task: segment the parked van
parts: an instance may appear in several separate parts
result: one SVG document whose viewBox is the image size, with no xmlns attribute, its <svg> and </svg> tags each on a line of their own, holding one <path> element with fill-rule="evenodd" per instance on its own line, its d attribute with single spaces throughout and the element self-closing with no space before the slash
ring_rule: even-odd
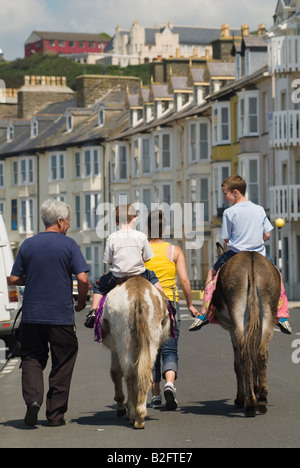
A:
<svg viewBox="0 0 300 468">
<path fill-rule="evenodd" d="M 21 302 L 20 287 L 14 286 L 7 287 L 7 277 L 10 276 L 14 260 L 3 217 L 0 211 L 0 340 L 8 341 L 10 336 L 16 315 L 21 306 Z"/>
</svg>

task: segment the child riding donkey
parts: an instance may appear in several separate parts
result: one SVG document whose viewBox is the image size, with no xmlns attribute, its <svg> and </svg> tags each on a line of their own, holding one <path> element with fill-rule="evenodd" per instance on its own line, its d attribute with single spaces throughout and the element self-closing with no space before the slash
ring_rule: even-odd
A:
<svg viewBox="0 0 300 468">
<path fill-rule="evenodd" d="M 238 253 L 244 251 L 255 251 L 266 256 L 266 251 L 264 243 L 269 240 L 273 227 L 267 217 L 263 208 L 247 200 L 245 196 L 246 190 L 246 182 L 239 176 L 231 176 L 223 181 L 222 186 L 222 190 L 226 201 L 230 207 L 224 211 L 221 232 L 221 237 L 227 245 L 227 250 L 218 260 L 208 274 L 206 284 L 202 309 L 201 313 L 195 320 L 189 329 L 194 332 L 210 322 L 213 318 L 210 314 L 210 310 L 212 295 L 216 284 L 218 271 L 228 260 Z M 278 325 L 282 333 L 291 334 L 292 330 L 287 319 L 289 316 L 287 299 L 283 284 L 281 281 L 281 293 L 278 310 Z"/>
</svg>

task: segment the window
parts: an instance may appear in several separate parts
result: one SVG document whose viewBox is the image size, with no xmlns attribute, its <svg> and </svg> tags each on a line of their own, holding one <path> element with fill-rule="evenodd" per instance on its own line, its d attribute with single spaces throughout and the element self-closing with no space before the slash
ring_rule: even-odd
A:
<svg viewBox="0 0 300 468">
<path fill-rule="evenodd" d="M 189 145 L 190 151 L 189 158 L 191 163 L 195 162 L 204 161 L 209 159 L 209 130 L 208 123 L 203 119 L 202 121 L 196 122 L 190 125 L 189 132 Z"/>
<path fill-rule="evenodd" d="M 9 127 L 7 129 L 7 141 L 12 141 L 14 137 L 14 127 L 13 125 L 9 125 Z"/>
<path fill-rule="evenodd" d="M 37 136 L 38 134 L 38 122 L 36 118 L 32 118 L 31 123 L 31 137 L 33 138 Z"/>
<path fill-rule="evenodd" d="M 80 195 L 76 195 L 75 198 L 75 228 L 77 229 L 81 229 L 81 218 L 80 201 Z"/>
<path fill-rule="evenodd" d="M 170 134 L 165 133 L 161 133 L 154 136 L 154 147 L 155 165 L 155 169 L 171 169 L 171 138 Z"/>
<path fill-rule="evenodd" d="M 17 200 L 15 199 L 14 198 L 11 202 L 11 229 L 13 230 L 17 230 L 18 228 L 18 217 L 17 204 Z"/>
<path fill-rule="evenodd" d="M 219 103 L 213 105 L 213 145 L 217 145 L 228 144 L 230 143 L 230 120 L 229 103 Z"/>
<path fill-rule="evenodd" d="M 62 153 L 58 154 L 52 154 L 50 157 L 50 181 L 60 180 L 64 180 L 65 178 L 65 155 Z"/>
<path fill-rule="evenodd" d="M 99 194 L 95 193 L 91 193 L 93 194 L 85 194 L 84 197 L 84 211 L 85 215 L 84 222 L 84 228 L 87 229 L 95 229 L 98 221 L 98 217 L 96 214 L 97 207 L 100 202 L 100 198 Z"/>
<path fill-rule="evenodd" d="M 103 273 L 102 269 L 102 265 L 100 261 L 101 255 L 101 246 L 100 244 L 96 244 L 94 245 L 86 246 L 85 249 L 85 258 L 90 268 L 90 270 L 89 274 L 93 280 L 95 280 L 99 278 Z"/>
<path fill-rule="evenodd" d="M 196 203 L 203 203 L 204 207 L 204 221 L 207 222 L 209 221 L 209 176 L 202 176 L 200 177 L 192 177 L 189 182 L 190 203 L 192 203 L 192 213 L 193 217 L 192 221 L 194 227 L 196 223 Z"/>
<path fill-rule="evenodd" d="M 111 152 L 111 180 L 114 182 L 127 181 L 128 175 L 128 149 L 127 145 L 117 144 L 112 147 Z"/>
<path fill-rule="evenodd" d="M 247 186 L 247 191 L 246 195 L 248 199 L 254 203 L 259 204 L 259 173 L 258 156 L 254 156 L 250 157 L 249 156 L 245 157 L 240 157 L 239 166 L 239 173 L 243 178 L 246 182 Z"/>
<path fill-rule="evenodd" d="M 75 168 L 75 178 L 80 178 L 81 174 L 81 169 L 80 156 L 80 152 L 76 152 L 75 155 L 75 162 L 74 160 Z"/>
<path fill-rule="evenodd" d="M 143 175 L 150 174 L 151 171 L 150 166 L 150 139 L 143 138 L 142 141 L 142 156 L 141 154 L 142 160 L 142 171 Z"/>
<path fill-rule="evenodd" d="M 18 185 L 18 161 L 13 161 L 12 176 L 12 180 L 14 186 Z"/>
<path fill-rule="evenodd" d="M 68 132 L 72 131 L 73 127 L 73 120 L 71 112 L 67 112 L 66 117 L 66 131 Z"/>
<path fill-rule="evenodd" d="M 98 126 L 101 127 L 104 125 L 105 120 L 105 116 L 104 107 L 100 106 L 99 110 L 98 111 Z"/>
<path fill-rule="evenodd" d="M 251 91 L 247 92 L 239 93 L 239 117 L 238 119 L 239 123 L 239 137 L 258 135 L 258 93 L 255 91 Z"/>
<path fill-rule="evenodd" d="M 34 169 L 33 158 L 22 158 L 19 162 L 19 185 L 30 185 L 34 183 Z M 17 174 L 14 174 L 14 180 L 18 180 Z M 17 168 L 17 162 L 16 165 L 14 164 L 13 170 L 15 171 Z"/>
<path fill-rule="evenodd" d="M 137 139 L 133 141 L 132 149 L 133 153 L 133 177 L 139 177 L 140 175 L 140 166 L 139 143 L 139 139 Z"/>
<path fill-rule="evenodd" d="M 4 162 L 0 162 L 0 188 L 4 188 L 4 171 L 5 169 Z"/>
<path fill-rule="evenodd" d="M 29 198 L 25 198 L 27 199 L 21 199 L 20 202 L 20 233 L 29 234 L 33 233 L 34 231 L 34 203 L 33 199 Z"/>
<path fill-rule="evenodd" d="M 215 164 L 213 168 L 213 216 L 223 217 L 222 216 L 224 209 L 228 207 L 228 205 L 225 201 L 221 186 L 223 181 L 230 176 L 230 163 L 225 164 L 219 163 L 221 164 Z"/>
<path fill-rule="evenodd" d="M 84 151 L 84 176 L 87 177 L 93 177 L 98 176 L 100 172 L 100 168 L 99 153 L 98 149 L 89 149 Z"/>
</svg>

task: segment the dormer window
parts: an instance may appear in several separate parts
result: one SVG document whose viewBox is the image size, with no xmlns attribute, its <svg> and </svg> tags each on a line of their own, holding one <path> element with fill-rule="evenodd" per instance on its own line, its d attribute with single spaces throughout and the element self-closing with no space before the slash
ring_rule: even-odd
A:
<svg viewBox="0 0 300 468">
<path fill-rule="evenodd" d="M 38 122 L 36 118 L 32 118 L 31 123 L 31 137 L 33 138 L 37 136 L 38 134 Z"/>
<path fill-rule="evenodd" d="M 105 114 L 104 107 L 102 106 L 100 106 L 98 112 L 98 126 L 101 127 L 104 125 L 105 121 Z"/>
<path fill-rule="evenodd" d="M 73 121 L 71 112 L 67 112 L 66 117 L 66 131 L 68 132 L 72 131 L 73 127 Z"/>
<path fill-rule="evenodd" d="M 12 141 L 14 137 L 14 127 L 11 123 L 7 129 L 7 141 Z"/>
</svg>

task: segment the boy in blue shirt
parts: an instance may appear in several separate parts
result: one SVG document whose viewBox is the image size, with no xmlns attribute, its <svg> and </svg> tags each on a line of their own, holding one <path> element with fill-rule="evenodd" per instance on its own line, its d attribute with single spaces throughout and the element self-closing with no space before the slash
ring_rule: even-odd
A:
<svg viewBox="0 0 300 468">
<path fill-rule="evenodd" d="M 223 216 L 221 232 L 221 237 L 227 245 L 227 251 L 218 259 L 213 268 L 209 271 L 206 283 L 207 287 L 214 278 L 219 269 L 231 258 L 236 254 L 242 251 L 255 251 L 266 256 L 266 251 L 264 243 L 270 239 L 271 233 L 273 227 L 267 217 L 265 211 L 262 207 L 247 200 L 245 196 L 246 190 L 246 182 L 239 176 L 231 176 L 223 181 L 222 186 L 222 190 L 226 201 L 230 207 L 224 211 Z M 189 330 L 194 331 L 209 323 L 206 317 L 206 301 L 203 301 L 201 315 L 197 316 Z M 291 328 L 286 318 L 281 318 L 278 324 L 279 328 L 285 333 L 291 334 Z"/>
</svg>

